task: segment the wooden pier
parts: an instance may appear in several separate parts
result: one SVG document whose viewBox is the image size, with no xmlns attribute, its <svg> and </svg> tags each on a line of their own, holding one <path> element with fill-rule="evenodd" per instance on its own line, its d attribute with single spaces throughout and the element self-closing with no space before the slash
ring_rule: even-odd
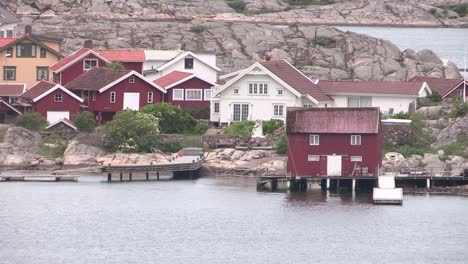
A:
<svg viewBox="0 0 468 264">
<path fill-rule="evenodd" d="M 79 178 L 79 176 L 75 176 L 53 175 L 44 175 L 24 176 L 16 174 L 6 174 L 4 175 L 0 175 L 0 181 L 3 182 L 77 182 Z"/>
</svg>

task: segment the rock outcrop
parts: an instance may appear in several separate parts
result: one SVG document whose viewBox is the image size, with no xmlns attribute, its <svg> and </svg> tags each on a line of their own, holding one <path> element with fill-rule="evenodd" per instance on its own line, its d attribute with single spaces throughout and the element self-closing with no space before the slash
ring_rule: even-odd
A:
<svg viewBox="0 0 468 264">
<path fill-rule="evenodd" d="M 434 148 L 439 148 L 445 145 L 451 144 L 463 139 L 464 140 L 468 139 L 468 114 L 463 117 L 460 117 L 449 123 L 447 127 L 443 128 L 437 135 L 437 139 L 431 146 Z"/>
<path fill-rule="evenodd" d="M 0 131 L 3 136 L 0 141 L 0 164 L 9 165 L 22 165 L 29 164 L 37 159 L 38 157 L 37 153 L 41 150 L 41 136 L 37 133 L 21 127 L 11 126 L 0 124 Z"/>
<path fill-rule="evenodd" d="M 64 165 L 98 165 L 97 159 L 102 155 L 106 153 L 104 149 L 100 147 L 93 146 L 86 144 L 84 144 L 77 140 L 72 140 L 68 145 L 64 153 Z"/>
</svg>

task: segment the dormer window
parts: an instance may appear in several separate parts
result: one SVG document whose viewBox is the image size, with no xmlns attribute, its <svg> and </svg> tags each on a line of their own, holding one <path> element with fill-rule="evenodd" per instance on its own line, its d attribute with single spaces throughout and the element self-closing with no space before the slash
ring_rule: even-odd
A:
<svg viewBox="0 0 468 264">
<path fill-rule="evenodd" d="M 194 67 L 194 59 L 192 58 L 185 58 L 185 69 L 193 69 Z"/>
<path fill-rule="evenodd" d="M 16 57 L 23 58 L 29 58 L 36 57 L 36 45 L 34 44 L 26 43 L 22 43 L 24 44 L 20 44 L 16 45 Z"/>
<path fill-rule="evenodd" d="M 54 102 L 61 102 L 63 101 L 63 97 L 62 94 L 58 93 L 54 95 Z"/>
<path fill-rule="evenodd" d="M 84 69 L 85 71 L 89 70 L 94 67 L 97 67 L 98 62 L 97 59 L 85 59 L 83 62 L 84 66 Z"/>
<path fill-rule="evenodd" d="M 129 83 L 135 83 L 135 75 L 134 77 L 133 75 L 129 77 Z"/>
</svg>

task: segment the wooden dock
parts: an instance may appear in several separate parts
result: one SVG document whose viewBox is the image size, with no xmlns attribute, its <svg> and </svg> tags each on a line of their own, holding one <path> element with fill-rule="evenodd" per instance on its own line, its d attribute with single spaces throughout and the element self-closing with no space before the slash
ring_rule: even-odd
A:
<svg viewBox="0 0 468 264">
<path fill-rule="evenodd" d="M 79 178 L 79 176 L 75 176 L 53 175 L 36 175 L 26 176 L 15 174 L 5 174 L 0 175 L 0 181 L 3 182 L 77 182 Z"/>
</svg>

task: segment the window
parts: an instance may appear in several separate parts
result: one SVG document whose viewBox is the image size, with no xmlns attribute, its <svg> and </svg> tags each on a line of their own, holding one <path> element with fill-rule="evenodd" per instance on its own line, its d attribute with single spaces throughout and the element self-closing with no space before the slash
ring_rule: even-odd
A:
<svg viewBox="0 0 468 264">
<path fill-rule="evenodd" d="M 234 121 L 243 121 L 248 120 L 249 114 L 249 104 L 243 104 L 235 103 L 237 104 L 233 104 L 233 108 L 232 119 Z"/>
<path fill-rule="evenodd" d="M 110 103 L 115 103 L 116 101 L 116 92 L 111 92 L 110 95 Z"/>
<path fill-rule="evenodd" d="M 13 30 L 7 30 L 6 33 L 6 37 L 8 38 L 12 38 L 13 36 Z"/>
<path fill-rule="evenodd" d="M 351 135 L 351 145 L 361 145 L 361 136 L 359 135 Z"/>
<path fill-rule="evenodd" d="M 92 101 L 96 101 L 96 93 L 94 90 L 92 93 Z"/>
<path fill-rule="evenodd" d="M 186 89 L 186 101 L 201 101 L 202 99 L 202 89 Z"/>
<path fill-rule="evenodd" d="M 9 97 L 9 103 L 12 104 L 16 104 L 14 103 L 18 102 L 19 98 L 17 97 Z"/>
<path fill-rule="evenodd" d="M 185 69 L 193 69 L 194 67 L 194 59 L 192 58 L 185 58 Z"/>
<path fill-rule="evenodd" d="M 84 70 L 88 70 L 94 67 L 98 67 L 97 66 L 98 61 L 95 59 L 85 59 L 83 63 L 84 63 Z"/>
<path fill-rule="evenodd" d="M 265 83 L 249 83 L 249 94 L 254 95 L 267 95 L 268 93 L 268 85 Z"/>
<path fill-rule="evenodd" d="M 133 75 L 129 77 L 129 83 L 135 83 L 135 75 L 134 77 Z"/>
<path fill-rule="evenodd" d="M 234 88 L 233 90 L 233 94 L 239 94 L 239 89 L 238 88 Z"/>
<path fill-rule="evenodd" d="M 284 116 L 284 105 L 282 104 L 274 104 L 273 107 L 273 116 L 279 117 Z"/>
<path fill-rule="evenodd" d="M 54 95 L 54 102 L 61 102 L 63 101 L 63 97 L 62 94 L 58 93 Z"/>
<path fill-rule="evenodd" d="M 319 135 L 309 135 L 309 145 L 319 145 Z"/>
<path fill-rule="evenodd" d="M 183 101 L 184 99 L 184 90 L 182 89 L 174 89 L 173 92 L 173 100 L 176 101 Z"/>
<path fill-rule="evenodd" d="M 147 101 L 149 103 L 153 103 L 153 92 L 148 92 Z"/>
<path fill-rule="evenodd" d="M 11 48 L 7 48 L 6 57 L 12 57 L 13 55 L 13 48 L 9 47 Z"/>
<path fill-rule="evenodd" d="M 14 66 L 4 66 L 4 80 L 16 80 L 16 67 Z"/>
<path fill-rule="evenodd" d="M 37 67 L 37 81 L 46 80 L 50 79 L 48 78 L 48 74 L 49 72 L 48 67 Z"/>
<path fill-rule="evenodd" d="M 45 48 L 41 48 L 40 51 L 40 58 L 46 58 L 47 50 Z"/>
<path fill-rule="evenodd" d="M 16 47 L 16 56 L 19 57 L 23 57 L 27 58 L 36 57 L 36 45 L 34 44 L 18 44 Z"/>
<path fill-rule="evenodd" d="M 320 160 L 320 156 L 318 155 L 308 155 L 308 161 L 318 161 Z"/>
<path fill-rule="evenodd" d="M 284 90 L 282 89 L 278 89 L 277 91 L 277 95 L 283 95 L 284 94 Z"/>
<path fill-rule="evenodd" d="M 362 156 L 351 156 L 350 159 L 351 162 L 362 162 Z"/>
<path fill-rule="evenodd" d="M 204 92 L 204 100 L 207 101 L 211 99 L 212 90 L 210 89 L 205 89 Z"/>
<path fill-rule="evenodd" d="M 214 103 L 214 113 L 219 113 L 219 109 L 220 111 L 219 107 L 219 103 Z"/>
<path fill-rule="evenodd" d="M 348 97 L 348 107 L 371 107 L 372 103 L 372 97 L 366 96 L 354 96 L 352 97 Z"/>
</svg>

